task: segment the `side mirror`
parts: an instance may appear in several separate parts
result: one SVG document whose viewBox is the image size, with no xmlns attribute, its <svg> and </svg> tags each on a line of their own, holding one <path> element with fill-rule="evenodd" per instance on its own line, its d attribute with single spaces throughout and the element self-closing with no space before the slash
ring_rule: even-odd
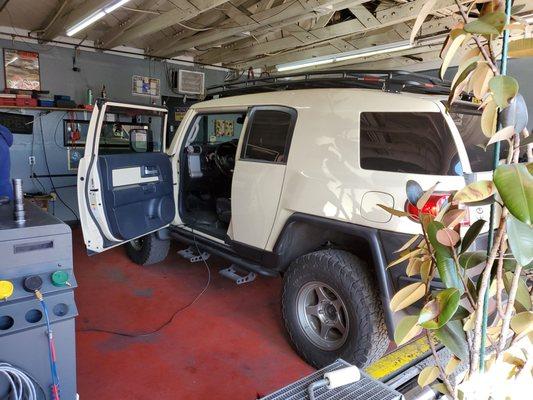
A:
<svg viewBox="0 0 533 400">
<path fill-rule="evenodd" d="M 150 133 L 148 129 L 144 128 L 137 128 L 135 129 L 131 129 L 129 133 L 129 138 L 130 148 L 135 152 L 141 153 L 151 151 L 150 146 L 152 146 L 152 140 L 150 137 Z"/>
</svg>

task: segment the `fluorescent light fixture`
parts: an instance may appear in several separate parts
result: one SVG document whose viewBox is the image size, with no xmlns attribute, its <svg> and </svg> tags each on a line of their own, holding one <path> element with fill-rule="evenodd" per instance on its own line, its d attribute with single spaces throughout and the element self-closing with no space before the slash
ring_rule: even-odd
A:
<svg viewBox="0 0 533 400">
<path fill-rule="evenodd" d="M 107 15 L 108 14 L 112 12 L 118 8 L 124 5 L 130 1 L 131 0 L 121 0 L 116 3 L 105 7 L 104 6 L 104 11 Z"/>
<path fill-rule="evenodd" d="M 360 49 L 341 53 L 304 60 L 283 64 L 277 65 L 276 68 L 279 72 L 287 71 L 320 65 L 344 61 L 359 58 L 371 56 L 379 54 L 396 52 L 412 48 L 416 45 L 407 40 L 390 44 L 380 45 L 364 49 Z"/>
<path fill-rule="evenodd" d="M 66 33 L 70 37 L 81 31 L 94 23 L 106 15 L 114 11 L 118 8 L 129 2 L 131 0 L 118 0 L 120 1 L 115 1 L 99 9 L 74 25 L 68 29 Z"/>
</svg>

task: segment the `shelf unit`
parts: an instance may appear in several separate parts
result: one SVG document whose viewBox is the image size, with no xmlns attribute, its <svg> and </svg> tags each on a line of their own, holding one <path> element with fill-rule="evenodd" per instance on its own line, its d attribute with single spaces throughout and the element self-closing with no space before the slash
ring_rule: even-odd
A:
<svg viewBox="0 0 533 400">
<path fill-rule="evenodd" d="M 92 112 L 92 110 L 90 110 L 79 108 L 71 108 L 51 107 L 29 106 L 14 106 L 0 105 L 0 109 L 4 109 L 27 110 L 31 110 L 52 111 L 75 112 Z"/>
</svg>

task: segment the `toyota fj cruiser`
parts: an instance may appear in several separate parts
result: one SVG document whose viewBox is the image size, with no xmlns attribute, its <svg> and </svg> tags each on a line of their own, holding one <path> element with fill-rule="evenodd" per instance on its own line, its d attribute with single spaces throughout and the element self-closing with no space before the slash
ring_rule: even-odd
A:
<svg viewBox="0 0 533 400">
<path fill-rule="evenodd" d="M 282 310 L 286 328 L 296 350 L 309 363 L 320 368 L 339 357 L 363 367 L 384 354 L 402 312 L 393 314 L 388 304 L 394 293 L 411 281 L 401 267 L 387 269 L 387 265 L 398 256 L 394 254 L 420 227 L 411 220 L 394 218 L 376 204 L 402 209 L 410 206 L 404 189 L 408 180 L 417 180 L 425 189 L 439 182 L 424 211 L 436 214 L 451 192 L 490 170 L 491 156 L 477 145 L 484 142 L 477 107 L 464 103 L 448 112 L 445 101 L 449 87 L 434 78 L 401 72 L 346 72 L 312 74 L 282 78 L 265 78 L 254 82 L 227 84 L 214 90 L 214 99 L 192 105 L 171 141 L 166 145 L 167 108 L 102 101 L 97 103 L 91 118 L 84 156 L 78 170 L 79 208 L 85 243 L 90 253 L 97 253 L 124 243 L 129 257 L 141 266 L 158 262 L 168 255 L 170 238 L 197 245 L 204 251 L 224 257 L 241 268 L 267 276 L 283 276 Z M 107 148 L 104 139 L 109 124 L 120 127 L 120 136 L 127 142 L 124 148 Z M 462 229 L 479 218 L 488 219 L 488 206 L 471 207 Z M 442 283 L 436 278 L 433 283 L 437 287 Z"/>
</svg>

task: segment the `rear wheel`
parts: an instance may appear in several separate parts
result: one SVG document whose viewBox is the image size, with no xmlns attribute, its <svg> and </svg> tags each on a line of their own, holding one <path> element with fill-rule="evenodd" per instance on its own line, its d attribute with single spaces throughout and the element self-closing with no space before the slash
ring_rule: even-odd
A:
<svg viewBox="0 0 533 400">
<path fill-rule="evenodd" d="M 282 296 L 282 310 L 287 331 L 296 350 L 307 362 L 317 368 L 321 368 L 340 358 L 362 367 L 366 366 L 382 356 L 389 344 L 380 300 L 374 288 L 373 281 L 364 262 L 346 251 L 328 249 L 308 254 L 300 257 L 293 262 L 285 275 Z"/>
<path fill-rule="evenodd" d="M 152 233 L 133 240 L 126 244 L 126 253 L 131 260 L 137 264 L 142 265 L 151 265 L 162 261 L 167 257 L 170 246 L 170 240 L 159 239 L 155 233 Z"/>
</svg>

